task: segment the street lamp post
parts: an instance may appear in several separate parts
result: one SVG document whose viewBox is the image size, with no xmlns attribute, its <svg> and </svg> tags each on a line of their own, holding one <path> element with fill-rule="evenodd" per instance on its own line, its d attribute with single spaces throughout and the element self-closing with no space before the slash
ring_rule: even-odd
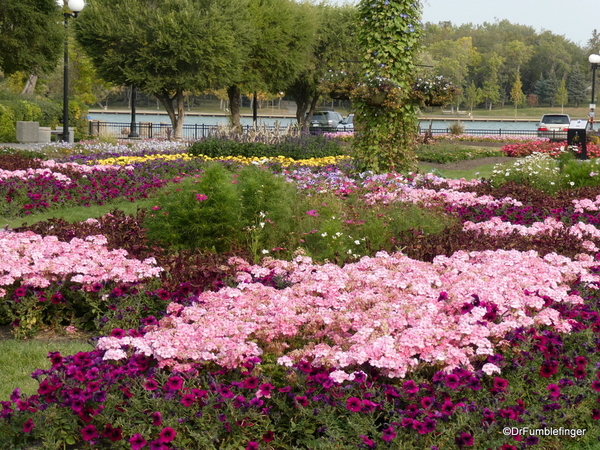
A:
<svg viewBox="0 0 600 450">
<path fill-rule="evenodd" d="M 600 55 L 595 54 L 591 54 L 588 59 L 592 67 L 592 88 L 591 101 L 589 107 L 590 107 L 590 111 L 588 115 L 590 123 L 590 130 L 594 130 L 595 106 L 596 108 L 595 101 L 595 90 L 596 72 L 597 68 L 600 63 Z"/>
<path fill-rule="evenodd" d="M 137 90 L 135 85 L 132 84 L 131 89 L 131 116 L 130 131 L 127 138 L 138 138 L 139 136 L 136 130 L 136 94 Z"/>
<path fill-rule="evenodd" d="M 68 40 L 68 18 L 76 18 L 85 6 L 84 0 L 69 0 L 66 6 L 70 12 L 63 12 L 65 33 L 64 52 L 64 63 L 63 110 L 63 131 L 61 139 L 64 142 L 70 142 L 69 121 L 69 79 Z M 64 8 L 66 0 L 57 0 L 57 3 Z"/>
</svg>

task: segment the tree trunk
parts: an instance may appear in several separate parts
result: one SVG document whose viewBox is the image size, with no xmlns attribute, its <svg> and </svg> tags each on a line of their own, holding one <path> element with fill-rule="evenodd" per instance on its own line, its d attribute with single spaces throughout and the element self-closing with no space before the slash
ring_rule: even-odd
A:
<svg viewBox="0 0 600 450">
<path fill-rule="evenodd" d="M 240 112 L 241 108 L 241 92 L 238 85 L 232 85 L 227 88 L 227 92 L 229 100 L 230 114 L 230 119 L 232 127 L 240 131 L 242 130 L 241 123 L 241 116 Z"/>
<path fill-rule="evenodd" d="M 35 90 L 38 78 L 38 75 L 34 73 L 30 74 L 26 83 L 21 93 L 23 95 L 33 95 Z"/>
<path fill-rule="evenodd" d="M 297 107 L 296 112 L 296 116 L 297 122 L 301 130 L 308 130 L 309 126 L 309 119 L 314 111 L 318 102 L 319 95 L 313 87 L 312 89 L 308 82 L 298 81 L 288 89 L 288 93 L 293 97 Z"/>
<path fill-rule="evenodd" d="M 185 109 L 183 91 L 179 88 L 173 97 L 169 95 L 168 91 L 164 90 L 159 94 L 155 94 L 156 98 L 163 104 L 172 123 L 173 133 L 172 140 L 181 140 L 185 114 Z"/>
</svg>

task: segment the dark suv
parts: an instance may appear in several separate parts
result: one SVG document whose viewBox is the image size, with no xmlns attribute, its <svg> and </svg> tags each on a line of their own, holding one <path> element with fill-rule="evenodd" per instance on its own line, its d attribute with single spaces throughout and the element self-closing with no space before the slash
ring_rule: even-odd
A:
<svg viewBox="0 0 600 450">
<path fill-rule="evenodd" d="M 327 132 L 336 131 L 339 123 L 343 120 L 343 116 L 339 113 L 334 111 L 322 110 L 316 110 L 313 114 L 310 120 L 309 129 L 311 131 L 318 131 Z"/>
</svg>

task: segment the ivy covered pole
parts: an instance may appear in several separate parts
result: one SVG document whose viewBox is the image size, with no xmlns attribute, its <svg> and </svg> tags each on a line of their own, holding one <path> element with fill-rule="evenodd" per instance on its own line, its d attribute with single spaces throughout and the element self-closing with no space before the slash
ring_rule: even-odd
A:
<svg viewBox="0 0 600 450">
<path fill-rule="evenodd" d="M 411 170 L 415 168 L 416 158 L 414 151 L 414 144 L 417 131 L 417 111 L 415 102 L 411 100 L 411 94 L 415 64 L 421 32 L 421 6 L 418 0 L 361 0 L 358 6 L 361 25 L 359 29 L 359 42 L 362 53 L 362 73 L 356 89 L 352 93 L 352 99 L 355 110 L 356 133 L 353 150 L 361 169 L 378 172 Z"/>
</svg>

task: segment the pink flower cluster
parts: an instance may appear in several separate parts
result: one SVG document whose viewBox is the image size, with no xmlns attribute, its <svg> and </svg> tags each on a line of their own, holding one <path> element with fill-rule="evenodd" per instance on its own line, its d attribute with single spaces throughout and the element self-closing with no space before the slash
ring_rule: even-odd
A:
<svg viewBox="0 0 600 450">
<path fill-rule="evenodd" d="M 103 172 L 119 170 L 134 170 L 131 166 L 124 167 L 120 166 L 102 165 L 83 165 L 75 163 L 57 163 L 53 160 L 48 160 L 41 163 L 45 168 L 9 171 L 0 169 L 0 180 L 6 180 L 12 178 L 18 178 L 24 180 L 33 179 L 39 176 L 44 176 L 53 178 L 58 181 L 71 182 L 71 178 L 56 170 L 63 169 L 69 169 L 81 173 L 91 173 L 95 171 L 101 171 Z"/>
<path fill-rule="evenodd" d="M 485 205 L 490 207 L 513 206 L 522 206 L 522 203 L 509 197 L 498 199 L 488 195 L 479 196 L 475 193 L 471 192 L 462 192 L 451 189 L 442 189 L 438 190 L 410 187 L 412 186 L 401 186 L 390 189 L 382 189 L 374 190 L 364 195 L 365 202 L 369 205 L 373 205 L 378 203 L 387 204 L 398 201 L 401 202 L 409 202 L 426 206 L 443 206 L 448 205 L 453 206 L 464 205 L 462 206 Z M 457 183 L 455 187 L 459 187 L 462 185 Z"/>
<path fill-rule="evenodd" d="M 49 169 L 32 169 L 30 168 L 26 170 L 18 170 L 12 171 L 4 170 L 0 169 L 0 180 L 6 180 L 12 178 L 18 178 L 24 180 L 30 179 L 34 179 L 37 177 L 42 176 L 55 179 L 59 181 L 69 182 L 72 180 L 67 176 L 58 172 L 54 172 Z"/>
<path fill-rule="evenodd" d="M 108 250 L 105 245 L 107 242 L 105 236 L 90 236 L 83 240 L 75 237 L 69 242 L 63 242 L 52 236 L 43 237 L 32 232 L 17 233 L 0 229 L 0 286 L 9 286 L 18 281 L 23 285 L 44 288 L 59 280 L 68 280 L 88 286 L 93 283 L 108 281 L 127 282 L 135 282 L 146 278 L 158 276 L 163 269 L 156 266 L 156 260 L 152 257 L 142 261 L 127 258 L 127 252 L 121 249 L 115 250 Z"/>
<path fill-rule="evenodd" d="M 588 251 L 597 252 L 600 250 L 594 243 L 586 239 L 600 239 L 600 230 L 593 225 L 580 222 L 567 228 L 564 223 L 552 217 L 548 217 L 542 222 L 536 222 L 530 226 L 518 225 L 503 221 L 498 217 L 494 217 L 489 220 L 477 223 L 468 221 L 463 224 L 463 230 L 468 231 L 473 230 L 490 235 L 508 235 L 514 232 L 524 236 L 532 236 L 540 234 L 551 234 L 556 231 L 568 230 L 567 232 L 583 241 L 585 247 Z"/>
<path fill-rule="evenodd" d="M 167 316 L 157 325 L 148 326 L 143 337 L 102 337 L 97 346 L 106 351 L 105 359 L 121 359 L 126 357 L 126 348 L 157 358 L 161 366 L 184 370 L 190 362 L 214 362 L 228 368 L 237 367 L 249 358 L 258 356 L 265 352 L 279 356 L 278 363 L 287 366 L 306 359 L 314 365 L 346 370 L 365 364 L 378 368 L 390 377 L 403 377 L 411 370 L 423 364 L 430 364 L 450 370 L 463 365 L 472 369 L 472 359 L 493 354 L 508 332 L 517 328 L 543 324 L 564 332 L 570 331 L 570 324 L 559 317 L 558 311 L 548 306 L 553 302 L 582 303 L 582 298 L 569 293 L 569 284 L 579 277 L 585 281 L 598 281 L 587 269 L 596 264 L 588 255 L 576 261 L 551 253 L 542 258 L 534 251 L 524 252 L 499 250 L 482 252 L 458 252 L 450 257 L 437 256 L 432 263 L 421 262 L 400 254 L 379 253 L 343 267 L 331 264 L 315 265 L 309 258 L 300 256 L 291 262 L 271 259 L 264 261 L 262 266 L 249 266 L 239 261 L 238 287 L 202 293 L 192 307 L 170 304 Z M 261 277 L 273 272 L 288 277 L 291 286 L 279 290 L 252 281 L 252 276 Z M 497 369 L 489 366 L 485 369 L 491 373 Z"/>
<path fill-rule="evenodd" d="M 47 160 L 42 162 L 42 165 L 51 169 L 70 169 L 77 172 L 82 173 L 91 173 L 95 171 L 106 172 L 110 171 L 129 170 L 131 171 L 135 169 L 131 166 L 109 165 L 103 165 L 99 164 L 95 165 L 84 165 L 76 163 L 71 162 L 63 163 L 58 163 L 53 160 Z"/>
</svg>

